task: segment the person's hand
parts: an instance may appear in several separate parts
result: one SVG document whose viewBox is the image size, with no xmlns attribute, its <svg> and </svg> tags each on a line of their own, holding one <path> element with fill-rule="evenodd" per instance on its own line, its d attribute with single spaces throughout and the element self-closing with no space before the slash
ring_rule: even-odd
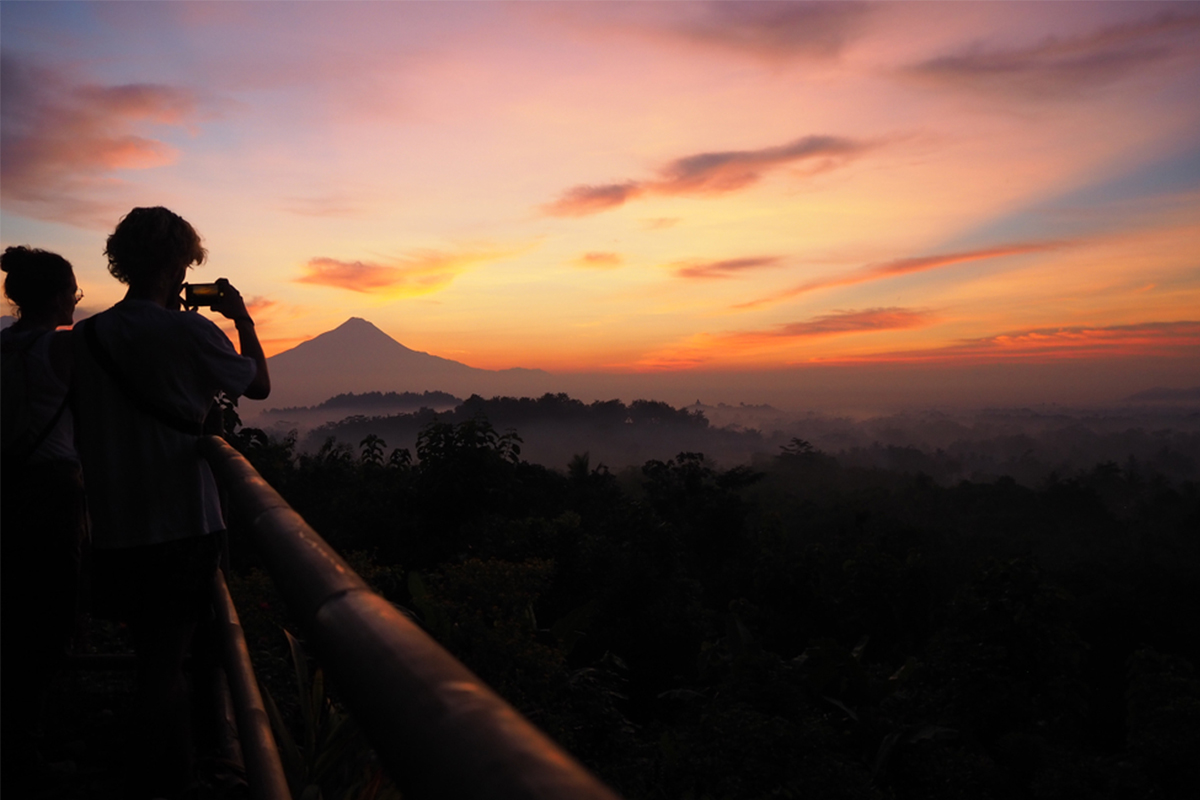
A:
<svg viewBox="0 0 1200 800">
<path fill-rule="evenodd" d="M 216 282 L 220 291 L 219 298 L 212 303 L 211 308 L 226 317 L 235 321 L 247 320 L 251 319 L 243 298 L 235 287 L 226 278 L 218 278 Z"/>
</svg>

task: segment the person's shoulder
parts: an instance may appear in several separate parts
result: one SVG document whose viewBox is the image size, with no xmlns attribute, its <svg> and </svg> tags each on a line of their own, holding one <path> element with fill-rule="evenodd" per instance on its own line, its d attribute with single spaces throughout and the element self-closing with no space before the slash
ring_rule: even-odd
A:
<svg viewBox="0 0 1200 800">
<path fill-rule="evenodd" d="M 6 352 L 22 349 L 36 341 L 45 331 L 34 329 L 15 329 L 11 327 L 0 331 L 0 344 Z"/>
<path fill-rule="evenodd" d="M 126 298 L 100 314 L 111 314 L 123 321 L 144 328 L 160 328 L 165 333 L 177 334 L 182 331 L 211 335 L 215 329 L 219 333 L 219 328 L 208 319 L 198 313 L 184 310 L 169 309 L 151 301 Z"/>
<path fill-rule="evenodd" d="M 0 351 L 6 356 L 19 350 L 23 343 L 24 338 L 19 331 L 13 331 L 10 327 L 0 331 Z"/>
<path fill-rule="evenodd" d="M 229 354 L 237 354 L 236 349 L 228 336 L 214 321 L 198 312 L 192 311 L 172 311 L 174 325 L 178 326 L 177 331 L 184 333 L 178 339 L 191 341 L 191 347 L 198 348 L 198 352 Z"/>
<path fill-rule="evenodd" d="M 173 316 L 173 322 L 177 325 L 186 328 L 198 336 L 211 339 L 228 340 L 227 336 L 213 320 L 198 312 L 192 311 L 179 311 L 177 312 L 170 312 Z"/>
</svg>

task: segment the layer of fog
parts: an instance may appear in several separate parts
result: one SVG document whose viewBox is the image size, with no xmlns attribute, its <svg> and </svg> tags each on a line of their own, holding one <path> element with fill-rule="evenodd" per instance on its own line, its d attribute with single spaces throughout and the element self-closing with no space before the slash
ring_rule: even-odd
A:
<svg viewBox="0 0 1200 800">
<path fill-rule="evenodd" d="M 393 408 L 334 419 L 336 410 L 291 409 L 284 413 L 261 415 L 253 422 L 278 439 L 295 430 L 300 452 L 314 452 L 330 437 L 357 450 L 368 433 L 383 437 L 387 451 L 402 447 L 414 452 L 419 429 L 433 418 L 458 422 L 482 410 L 497 431 L 515 430 L 522 440 L 521 458 L 560 470 L 577 454 L 588 453 L 591 465 L 603 464 L 613 471 L 639 466 L 650 459 L 667 460 L 682 452 L 698 452 L 720 467 L 751 464 L 777 455 L 797 438 L 836 458 L 842 465 L 928 475 L 939 483 L 950 484 L 963 480 L 990 481 L 1006 475 L 1028 486 L 1042 486 L 1054 476 L 1065 478 L 1107 462 L 1138 471 L 1150 480 L 1156 473 L 1172 481 L 1200 479 L 1200 402 L 1131 405 L 1096 409 L 1049 406 L 963 410 L 929 410 L 860 417 L 823 413 L 791 413 L 766 405 L 695 404 L 673 410 L 664 404 L 645 404 L 664 413 L 594 414 L 599 403 L 587 407 L 560 394 L 555 405 L 546 400 L 504 401 L 472 398 L 465 407 L 429 409 Z M 574 404 L 563 412 L 562 403 Z"/>
</svg>

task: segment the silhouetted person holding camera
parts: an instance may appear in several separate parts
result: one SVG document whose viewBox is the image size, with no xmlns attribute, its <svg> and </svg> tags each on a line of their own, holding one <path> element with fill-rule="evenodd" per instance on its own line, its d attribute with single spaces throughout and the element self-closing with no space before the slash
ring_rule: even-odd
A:
<svg viewBox="0 0 1200 800">
<path fill-rule="evenodd" d="M 263 400 L 271 391 L 266 361 L 244 301 L 234 287 L 222 278 L 211 308 L 236 323 L 241 353 L 215 324 L 200 314 L 180 309 L 180 293 L 188 268 L 207 258 L 199 236 L 189 223 L 164 207 L 132 209 L 106 241 L 110 273 L 129 287 L 124 300 L 74 328 L 77 442 L 83 464 L 93 528 L 93 594 L 96 613 L 129 623 L 138 660 L 138 698 L 133 728 L 133 797 L 171 796 L 191 778 L 192 763 L 188 688 L 182 668 L 197 624 L 207 612 L 219 553 L 216 534 L 225 528 L 213 475 L 196 447 L 217 392 Z"/>
<path fill-rule="evenodd" d="M 76 618 L 81 549 L 87 534 L 86 506 L 68 399 L 71 377 L 70 332 L 55 329 L 72 324 L 76 304 L 81 297 L 70 262 L 56 254 L 26 247 L 8 247 L 0 258 L 5 277 L 5 293 L 15 307 L 19 320 L 0 334 L 3 364 L 3 496 L 0 515 L 3 574 L 2 578 L 3 686 L 3 792 L 26 789 L 43 764 L 39 749 L 41 709 L 51 677 L 64 661 Z"/>
</svg>

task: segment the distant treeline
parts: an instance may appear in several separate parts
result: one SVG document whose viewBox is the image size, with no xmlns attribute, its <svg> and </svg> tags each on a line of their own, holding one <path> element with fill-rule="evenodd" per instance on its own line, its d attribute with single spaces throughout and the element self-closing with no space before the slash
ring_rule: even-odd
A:
<svg viewBox="0 0 1200 800">
<path fill-rule="evenodd" d="M 1122 411 L 1102 415 L 1092 412 L 985 411 L 954 417 L 941 413 L 900 414 L 863 420 L 825 416 L 788 414 L 769 407 L 706 407 L 679 408 L 652 400 L 583 402 L 561 393 L 527 398 L 473 396 L 449 410 L 438 411 L 426 405 L 418 411 L 385 415 L 362 413 L 326 423 L 297 438 L 298 451 L 314 454 L 330 439 L 356 447 L 366 436 L 377 436 L 390 448 L 413 448 L 421 428 L 436 420 L 453 424 L 483 416 L 498 430 L 519 430 L 523 459 L 562 470 L 576 453 L 589 452 L 593 462 L 618 470 L 685 452 L 704 452 L 712 462 L 728 467 L 770 457 L 794 438 L 804 438 L 845 465 L 927 475 L 942 485 L 1010 476 L 1024 486 L 1038 487 L 1105 461 L 1117 461 L 1126 468 L 1176 481 L 1200 478 L 1200 415 L 1188 412 Z M 281 422 L 271 432 L 286 436 Z M 432 391 L 428 396 L 453 397 Z"/>
<path fill-rule="evenodd" d="M 366 398 L 410 398 L 453 402 L 458 404 L 452 411 L 436 413 L 429 407 L 423 407 L 414 413 L 366 418 L 353 418 L 325 425 L 314 431 L 313 435 L 340 432 L 344 426 L 378 425 L 401 421 L 416 421 L 419 426 L 428 423 L 435 416 L 446 422 L 459 422 L 483 415 L 496 427 L 518 426 L 523 423 L 555 421 L 599 425 L 680 425 L 703 428 L 709 427 L 703 413 L 677 409 L 666 403 L 648 400 L 636 400 L 627 405 L 619 400 L 597 401 L 587 404 L 564 393 L 548 393 L 538 398 L 494 397 L 488 400 L 476 394 L 464 401 L 442 392 L 426 392 L 422 395 L 373 392 L 361 395 L 347 394 L 339 395 L 314 408 L 382 405 L 382 400 L 367 402 Z"/>
<path fill-rule="evenodd" d="M 270 414 L 298 413 L 340 409 L 372 409 L 384 407 L 407 407 L 414 408 L 456 405 L 462 402 L 461 398 L 442 391 L 426 391 L 422 393 L 408 392 L 382 392 L 374 391 L 365 393 L 341 393 L 315 406 L 298 406 L 268 409 L 265 413 Z"/>
<path fill-rule="evenodd" d="M 412 447 L 421 429 L 435 421 L 455 424 L 482 417 L 499 430 L 520 429 L 525 440 L 524 456 L 539 463 L 564 466 L 573 454 L 600 443 L 596 459 L 618 464 L 640 463 L 656 453 L 676 452 L 679 441 L 694 439 L 697 432 L 719 437 L 702 413 L 687 411 L 659 401 L 639 400 L 626 404 L 619 400 L 597 401 L 588 405 L 563 393 L 548 394 L 538 398 L 494 397 L 488 400 L 475 394 L 451 410 L 440 412 L 426 406 L 415 412 L 379 416 L 357 415 L 312 429 L 299 444 L 302 451 L 315 452 L 329 439 L 356 444 L 369 435 L 376 435 L 394 446 Z M 728 434 L 737 440 L 742 434 Z"/>
</svg>

